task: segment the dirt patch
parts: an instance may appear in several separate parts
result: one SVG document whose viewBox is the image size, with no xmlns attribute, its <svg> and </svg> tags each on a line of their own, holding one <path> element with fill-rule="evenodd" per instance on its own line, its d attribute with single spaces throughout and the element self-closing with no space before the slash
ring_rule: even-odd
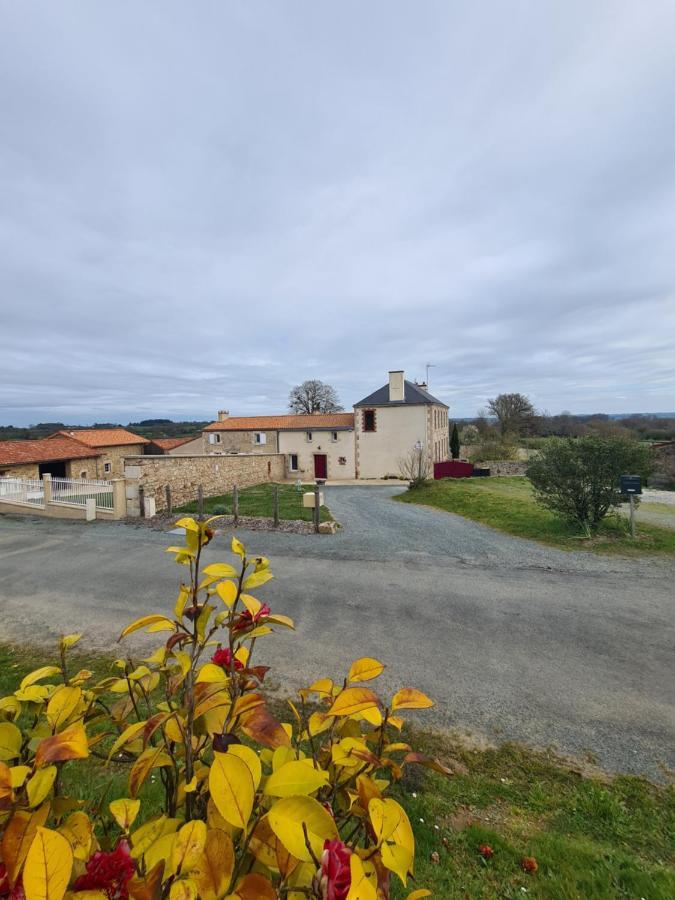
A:
<svg viewBox="0 0 675 900">
<path fill-rule="evenodd" d="M 262 517 L 240 516 L 236 527 L 232 517 L 219 518 L 215 533 L 231 533 L 238 529 L 249 531 L 273 531 L 298 534 L 315 534 L 315 528 L 314 523 L 301 520 L 280 520 L 276 527 L 271 517 Z M 181 516 L 177 514 L 170 515 L 163 513 L 150 518 L 128 518 L 124 523 L 138 527 L 145 527 L 155 531 L 170 531 L 174 524 Z M 325 529 L 320 527 L 320 534 L 332 534 L 336 532 L 337 528 Z M 322 526 L 338 524 L 330 522 L 331 523 L 321 523 Z"/>
</svg>

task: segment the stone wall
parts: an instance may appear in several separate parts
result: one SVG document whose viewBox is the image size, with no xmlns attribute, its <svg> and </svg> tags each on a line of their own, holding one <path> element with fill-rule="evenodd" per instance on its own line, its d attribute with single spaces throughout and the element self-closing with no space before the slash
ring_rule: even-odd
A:
<svg viewBox="0 0 675 900">
<path fill-rule="evenodd" d="M 204 453 L 212 454 L 225 453 L 245 453 L 268 454 L 278 452 L 278 432 L 274 430 L 261 430 L 256 431 L 244 431 L 226 430 L 214 432 L 204 432 Z M 256 444 L 255 439 L 255 433 L 266 435 L 264 444 Z M 209 443 L 209 436 L 220 437 L 220 441 L 216 443 Z"/>
<path fill-rule="evenodd" d="M 166 507 L 165 486 L 171 486 L 172 506 L 176 507 L 197 499 L 198 485 L 202 485 L 205 497 L 222 495 L 231 491 L 234 484 L 242 488 L 266 482 L 282 481 L 285 476 L 284 456 L 280 454 L 241 454 L 237 455 L 150 456 L 126 458 L 125 473 L 127 484 L 127 515 L 140 516 L 139 488 L 143 488 L 145 498 L 154 498 L 156 511 L 163 511 Z"/>
<path fill-rule="evenodd" d="M 5 477 L 24 479 L 39 479 L 39 468 L 37 463 L 33 463 L 31 464 L 26 464 L 11 466 L 0 467 L 0 471 Z"/>
<path fill-rule="evenodd" d="M 491 476 L 524 476 L 528 465 L 526 461 L 505 461 L 501 460 L 491 461 L 489 460 L 475 464 L 480 468 L 489 468 Z"/>
</svg>

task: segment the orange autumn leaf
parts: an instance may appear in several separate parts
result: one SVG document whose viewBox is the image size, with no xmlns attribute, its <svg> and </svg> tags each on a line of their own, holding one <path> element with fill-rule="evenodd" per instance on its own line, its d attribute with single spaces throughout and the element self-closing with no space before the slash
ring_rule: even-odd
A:
<svg viewBox="0 0 675 900">
<path fill-rule="evenodd" d="M 87 758 L 89 754 L 87 736 L 82 723 L 75 723 L 61 732 L 43 740 L 38 746 L 35 759 L 35 763 L 38 768 L 48 764 L 70 760 Z"/>
</svg>

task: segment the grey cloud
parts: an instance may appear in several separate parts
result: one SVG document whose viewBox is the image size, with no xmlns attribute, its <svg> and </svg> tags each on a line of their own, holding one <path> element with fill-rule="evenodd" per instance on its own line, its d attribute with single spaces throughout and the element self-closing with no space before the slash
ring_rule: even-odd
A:
<svg viewBox="0 0 675 900">
<path fill-rule="evenodd" d="M 127 420 L 138 415 L 210 416 L 222 405 L 240 413 L 283 410 L 290 385 L 313 375 L 333 382 L 348 405 L 382 383 L 387 369 L 403 367 L 413 377 L 432 361 L 433 390 L 459 415 L 470 415 L 499 390 L 522 390 L 550 411 L 641 411 L 675 409 L 675 130 L 670 112 L 675 104 L 674 8 L 670 2 L 524 3 L 468 7 L 465 3 L 294 3 L 66 2 L 0 6 L 0 420 Z"/>
</svg>

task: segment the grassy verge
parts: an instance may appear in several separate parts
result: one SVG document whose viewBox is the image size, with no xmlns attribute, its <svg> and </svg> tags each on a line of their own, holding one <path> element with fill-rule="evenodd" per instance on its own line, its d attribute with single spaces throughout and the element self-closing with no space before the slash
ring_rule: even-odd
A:
<svg viewBox="0 0 675 900">
<path fill-rule="evenodd" d="M 624 517 L 610 517 L 603 523 L 597 536 L 588 539 L 572 526 L 558 518 L 535 503 L 530 482 L 521 476 L 496 478 L 444 479 L 396 496 L 397 501 L 428 505 L 472 519 L 513 535 L 530 539 L 568 550 L 589 550 L 594 552 L 630 555 L 653 554 L 675 554 L 675 530 L 639 522 L 636 541 L 631 540 Z"/>
<path fill-rule="evenodd" d="M 294 484 L 277 484 L 266 483 L 239 490 L 239 516 L 273 517 L 273 493 L 276 486 L 279 491 L 279 519 L 313 521 L 313 509 L 303 507 L 303 492 L 314 490 L 314 485 L 303 485 L 299 492 Z M 205 514 L 233 514 L 233 502 L 232 493 L 203 499 Z M 198 509 L 196 500 L 179 508 L 174 512 L 196 513 Z M 330 521 L 332 517 L 327 507 L 321 506 L 321 521 Z"/>
<path fill-rule="evenodd" d="M 408 730 L 403 736 L 419 750 L 453 765 L 458 772 L 450 780 L 422 768 L 408 768 L 406 776 L 395 788 L 395 795 L 407 810 L 417 841 L 416 884 L 431 889 L 435 897 L 450 900 L 492 900 L 527 896 L 541 898 L 643 898 L 665 900 L 675 895 L 675 794 L 672 787 L 657 785 L 633 776 L 603 781 L 586 777 L 547 753 L 540 753 L 510 744 L 490 749 L 474 749 L 444 734 Z M 128 795 L 126 767 L 112 765 L 108 770 L 92 763 L 84 780 L 82 763 L 72 770 L 80 775 L 77 783 L 68 779 L 68 765 L 63 772 L 66 789 L 91 805 Z M 0 645 L 0 697 L 12 691 L 24 675 L 41 665 L 55 662 L 42 648 L 16 648 Z M 111 659 L 72 654 L 73 664 L 88 668 L 101 677 L 111 673 Z M 158 785 L 149 780 L 143 788 L 144 808 L 150 815 L 159 803 Z M 523 857 L 535 857 L 539 870 L 529 875 L 520 867 Z M 398 900 L 409 893 L 395 881 L 392 896 Z M 495 853 L 485 861 L 477 848 L 487 844 Z"/>
</svg>

